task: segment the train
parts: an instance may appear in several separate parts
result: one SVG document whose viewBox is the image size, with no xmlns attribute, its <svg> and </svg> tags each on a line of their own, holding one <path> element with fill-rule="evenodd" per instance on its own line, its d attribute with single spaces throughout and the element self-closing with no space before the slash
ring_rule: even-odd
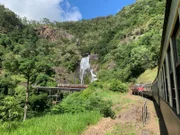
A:
<svg viewBox="0 0 180 135">
<path fill-rule="evenodd" d="M 137 95 L 142 95 L 143 97 L 143 95 L 147 97 L 152 97 L 152 92 L 151 88 L 152 84 L 151 83 L 145 84 L 141 83 L 139 84 L 135 84 L 130 86 L 131 91 L 132 89 L 132 94 Z"/>
<path fill-rule="evenodd" d="M 145 84 L 144 86 L 143 95 L 147 95 L 152 97 L 159 107 L 161 111 L 165 124 L 167 131 L 169 135 L 180 135 L 180 0 L 166 0 L 166 7 L 165 12 L 163 29 L 162 36 L 160 51 L 160 55 L 158 65 L 158 72 L 156 77 L 152 84 Z"/>
</svg>

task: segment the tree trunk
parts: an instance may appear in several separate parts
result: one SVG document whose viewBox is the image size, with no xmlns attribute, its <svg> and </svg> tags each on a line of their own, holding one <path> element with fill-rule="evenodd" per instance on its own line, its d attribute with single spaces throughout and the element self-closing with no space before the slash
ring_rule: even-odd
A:
<svg viewBox="0 0 180 135">
<path fill-rule="evenodd" d="M 27 113 L 28 105 L 29 99 L 28 101 L 29 97 L 29 76 L 27 80 L 26 94 L 26 99 L 24 109 L 24 116 L 23 121 L 25 121 L 27 117 Z"/>
</svg>

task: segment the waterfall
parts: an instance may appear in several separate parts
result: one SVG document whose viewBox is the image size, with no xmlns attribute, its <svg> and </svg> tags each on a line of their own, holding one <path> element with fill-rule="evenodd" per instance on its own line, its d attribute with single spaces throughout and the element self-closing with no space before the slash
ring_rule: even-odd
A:
<svg viewBox="0 0 180 135">
<path fill-rule="evenodd" d="M 91 76 L 91 82 L 92 82 L 97 80 L 97 76 L 93 73 L 93 69 L 90 70 Z"/>
<path fill-rule="evenodd" d="M 95 81 L 96 80 L 97 80 L 96 76 L 93 72 L 93 69 L 90 68 L 90 62 L 89 64 L 90 55 L 87 56 L 82 58 L 80 64 L 80 77 L 81 85 L 85 84 L 84 83 L 84 75 L 85 75 L 87 71 L 91 73 L 91 82 Z"/>
</svg>

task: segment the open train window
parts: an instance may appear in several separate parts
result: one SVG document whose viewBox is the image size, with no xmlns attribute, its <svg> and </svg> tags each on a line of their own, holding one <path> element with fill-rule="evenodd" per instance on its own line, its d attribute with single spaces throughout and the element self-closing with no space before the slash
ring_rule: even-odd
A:
<svg viewBox="0 0 180 135">
<path fill-rule="evenodd" d="M 178 29 L 178 33 L 176 37 L 176 44 L 175 49 L 176 51 L 175 50 L 176 55 L 175 58 L 176 62 L 176 66 L 180 64 L 180 31 Z"/>
<path fill-rule="evenodd" d="M 164 62 L 164 77 L 165 81 L 164 79 L 165 83 L 165 90 L 166 100 L 169 104 L 169 98 L 168 85 L 168 80 L 167 75 L 166 62 Z"/>
<path fill-rule="evenodd" d="M 169 68 L 169 72 L 172 73 L 172 66 L 171 55 L 171 51 L 169 46 L 167 53 L 168 57 Z"/>
<path fill-rule="evenodd" d="M 162 98 L 165 99 L 164 86 L 164 77 L 163 72 L 164 72 L 162 67 L 161 78 L 161 90 Z"/>
<path fill-rule="evenodd" d="M 170 76 L 171 90 L 172 96 L 172 100 L 173 108 L 177 109 L 176 108 L 176 100 L 175 89 L 174 82 L 173 73 L 171 73 Z"/>
<path fill-rule="evenodd" d="M 174 33 L 176 34 L 173 34 L 175 38 L 175 42 L 176 40 L 174 48 L 175 57 L 175 61 L 176 75 L 177 82 L 178 96 L 179 100 L 180 98 L 180 29 L 179 16 L 178 18 L 175 26 Z"/>
<path fill-rule="evenodd" d="M 163 91 L 162 85 L 163 87 L 162 82 L 162 73 L 161 75 L 162 72 L 160 70 L 158 79 L 159 81 L 158 80 L 159 90 L 159 95 L 162 99 L 162 89 Z"/>
<path fill-rule="evenodd" d="M 171 53 L 171 49 L 174 49 L 169 46 L 167 53 L 168 57 L 167 56 L 168 60 L 168 64 L 170 72 L 170 80 L 171 86 L 170 90 L 172 94 L 172 98 L 171 96 L 172 100 L 172 106 L 176 111 L 176 101 L 175 90 L 174 81 L 172 67 L 172 61 L 171 56 L 172 58 Z"/>
<path fill-rule="evenodd" d="M 163 96 L 164 100 L 168 101 L 167 100 L 167 92 L 165 91 L 167 91 L 166 87 L 165 76 L 165 70 L 164 66 L 165 68 L 164 63 L 162 68 L 162 72 L 163 86 Z"/>
<path fill-rule="evenodd" d="M 180 26 L 179 28 L 180 25 L 179 20 L 179 16 L 178 18 L 174 29 L 173 36 L 174 38 L 175 36 L 175 43 L 173 44 L 175 56 L 175 60 L 176 66 L 180 64 Z"/>
<path fill-rule="evenodd" d="M 176 68 L 176 72 L 177 84 L 178 89 L 179 93 L 178 97 L 179 97 L 180 100 L 180 66 L 179 64 Z"/>
</svg>

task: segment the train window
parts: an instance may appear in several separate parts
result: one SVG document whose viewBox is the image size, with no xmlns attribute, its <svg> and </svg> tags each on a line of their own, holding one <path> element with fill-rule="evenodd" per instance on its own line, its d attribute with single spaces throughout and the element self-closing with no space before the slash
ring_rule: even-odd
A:
<svg viewBox="0 0 180 135">
<path fill-rule="evenodd" d="M 169 102 L 169 98 L 168 85 L 167 80 L 168 82 L 167 77 L 167 73 L 166 69 L 167 71 L 166 66 L 166 62 L 164 62 L 164 80 L 165 82 L 164 83 L 165 87 L 165 91 L 166 101 Z"/>
<path fill-rule="evenodd" d="M 180 60 L 180 31 L 178 31 L 176 38 L 176 46 L 177 54 L 176 59 L 178 60 L 176 60 L 179 64 Z"/>
<path fill-rule="evenodd" d="M 165 72 L 166 76 L 166 80 L 167 92 L 167 99 L 170 104 L 171 108 L 172 106 L 172 98 L 171 94 L 172 96 L 171 91 L 171 86 L 170 75 L 169 66 L 169 62 L 168 58 L 169 60 L 168 54 L 168 52 L 165 59 L 165 64 L 166 64 L 165 68 L 166 74 Z"/>
<path fill-rule="evenodd" d="M 180 32 L 179 21 L 177 21 L 178 23 L 178 28 L 176 27 L 177 30 L 176 35 L 176 44 L 175 49 L 177 54 L 176 57 L 176 72 L 177 84 L 177 88 L 179 92 L 178 95 L 179 93 L 178 97 L 180 100 L 180 76 L 179 78 L 180 74 Z"/>
<path fill-rule="evenodd" d="M 174 50 L 175 54 L 175 69 L 176 67 L 175 71 L 176 69 L 176 74 L 177 86 L 178 94 L 177 92 L 178 96 L 178 99 L 180 99 L 180 76 L 179 78 L 180 74 L 180 28 L 179 17 L 175 27 L 175 32 L 173 33 L 176 33 L 174 37 L 175 37 L 175 42 L 176 40 L 174 48 L 175 52 Z"/>
<path fill-rule="evenodd" d="M 167 99 L 168 104 L 169 102 L 169 93 L 168 88 L 168 84 L 167 77 L 165 82 L 166 84 L 166 89 Z"/>
<path fill-rule="evenodd" d="M 164 100 L 164 91 L 163 78 L 163 70 L 161 73 L 161 96 Z"/>
<path fill-rule="evenodd" d="M 172 107 L 176 109 L 176 101 L 175 90 L 174 81 L 172 67 L 172 62 L 173 64 L 171 57 L 172 57 L 171 54 L 171 49 L 173 49 L 169 47 L 168 50 L 167 55 L 168 55 L 167 59 L 168 58 L 169 65 L 170 75 L 171 91 L 172 95 Z"/>
<path fill-rule="evenodd" d="M 179 100 L 180 98 L 180 66 L 179 64 L 176 68 L 176 72 L 177 76 L 176 74 L 177 82 L 177 84 L 179 93 L 178 97 L 179 95 Z"/>
<path fill-rule="evenodd" d="M 162 81 L 161 74 L 161 70 L 159 73 L 158 81 L 159 79 L 158 83 L 159 89 L 159 96 L 162 97 L 162 86 L 161 79 Z"/>
<path fill-rule="evenodd" d="M 167 99 L 168 104 L 169 102 L 169 97 L 168 84 L 168 79 L 166 66 L 166 62 L 164 62 L 164 68 L 165 72 L 164 70 L 165 77 L 166 91 Z"/>
<path fill-rule="evenodd" d="M 180 63 L 180 31 L 179 24 L 180 26 L 179 22 L 179 18 L 178 16 L 175 26 L 174 31 L 172 37 L 172 38 L 174 42 L 173 44 L 174 50 L 177 50 L 173 52 L 175 52 L 175 61 L 176 65 L 178 63 Z"/>
<path fill-rule="evenodd" d="M 169 72 L 172 73 L 172 66 L 171 55 L 170 46 L 167 53 L 168 57 L 169 67 Z"/>
<path fill-rule="evenodd" d="M 175 92 L 175 88 L 174 83 L 173 74 L 170 75 L 171 86 L 172 96 L 173 108 L 177 109 L 176 108 L 176 101 Z"/>
<path fill-rule="evenodd" d="M 160 74 L 160 94 L 163 99 L 165 99 L 164 90 L 164 83 L 163 79 L 164 81 L 163 74 L 163 68 Z"/>
<path fill-rule="evenodd" d="M 162 71 L 162 80 L 163 84 L 162 82 L 163 88 L 163 99 L 166 100 L 166 95 L 167 97 L 166 93 L 166 89 L 165 78 L 164 70 L 164 66 L 163 64 Z"/>
</svg>

